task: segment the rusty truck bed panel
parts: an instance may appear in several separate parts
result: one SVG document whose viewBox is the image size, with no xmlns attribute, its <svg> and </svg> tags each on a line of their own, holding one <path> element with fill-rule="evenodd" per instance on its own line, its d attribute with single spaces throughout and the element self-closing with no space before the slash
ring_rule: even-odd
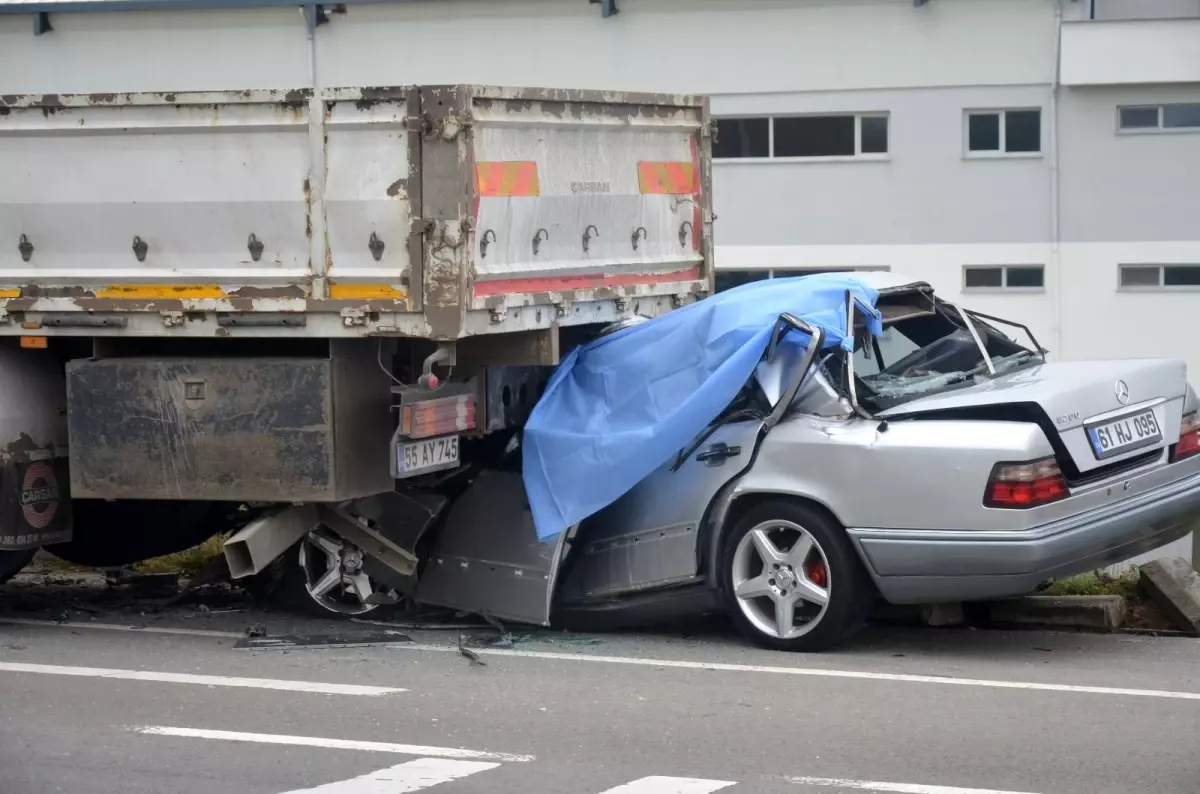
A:
<svg viewBox="0 0 1200 794">
<path fill-rule="evenodd" d="M 707 100 L 689 96 L 471 86 L 430 86 L 311 90 L 0 96 L 0 206 L 0 334 L 234 336 L 411 336 L 448 339 L 657 314 L 709 292 L 712 284 L 711 154 Z"/>
</svg>

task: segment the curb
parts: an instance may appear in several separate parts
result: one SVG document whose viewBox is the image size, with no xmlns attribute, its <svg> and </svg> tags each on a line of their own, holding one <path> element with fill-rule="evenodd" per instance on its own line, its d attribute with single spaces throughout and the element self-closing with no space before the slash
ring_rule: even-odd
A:
<svg viewBox="0 0 1200 794">
<path fill-rule="evenodd" d="M 1097 596 L 1032 596 L 1005 601 L 992 602 L 988 607 L 991 620 L 998 624 L 1024 625 L 1080 628 L 1098 631 L 1111 632 L 1123 628 L 1128 608 L 1123 597 L 1114 595 Z"/>
</svg>

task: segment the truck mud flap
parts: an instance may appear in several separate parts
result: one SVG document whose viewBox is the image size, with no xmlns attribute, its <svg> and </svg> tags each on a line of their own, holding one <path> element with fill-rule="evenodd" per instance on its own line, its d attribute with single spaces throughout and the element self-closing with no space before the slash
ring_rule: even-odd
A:
<svg viewBox="0 0 1200 794">
<path fill-rule="evenodd" d="M 485 470 L 451 507 L 417 585 L 414 599 L 420 603 L 456 609 L 524 623 L 548 626 L 557 576 L 567 532 L 543 542 L 538 540 L 520 474 Z"/>
<path fill-rule="evenodd" d="M 0 551 L 23 550 L 69 541 L 72 535 L 71 502 L 68 483 L 69 472 L 66 458 L 47 457 L 39 460 L 25 460 L 0 454 Z"/>
</svg>

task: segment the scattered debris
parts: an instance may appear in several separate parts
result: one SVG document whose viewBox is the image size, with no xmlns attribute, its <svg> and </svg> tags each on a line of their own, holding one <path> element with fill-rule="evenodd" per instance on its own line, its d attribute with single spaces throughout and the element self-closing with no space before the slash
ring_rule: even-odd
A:
<svg viewBox="0 0 1200 794">
<path fill-rule="evenodd" d="M 246 628 L 244 633 L 247 637 L 252 638 L 267 637 L 267 630 L 265 626 L 266 625 L 258 624 Z"/>
<path fill-rule="evenodd" d="M 389 631 L 350 636 L 332 634 L 320 635 L 291 635 L 267 637 L 263 635 L 249 635 L 238 640 L 233 646 L 235 650 L 304 650 L 379 647 L 411 642 L 411 638 L 401 632 Z"/>
<path fill-rule="evenodd" d="M 574 635 L 564 632 L 561 635 L 553 637 L 547 638 L 543 641 L 554 643 L 561 643 L 571 645 L 576 645 L 589 646 L 602 644 L 602 640 L 598 638 L 580 635 Z"/>
<path fill-rule="evenodd" d="M 486 666 L 486 662 L 482 661 L 478 653 L 470 649 L 464 644 L 465 640 L 464 635 L 460 633 L 458 639 L 458 648 L 461 655 L 468 659 L 472 666 Z"/>
<path fill-rule="evenodd" d="M 135 590 L 139 594 L 146 597 L 154 597 L 177 596 L 179 592 L 179 572 L 155 573 L 144 573 L 130 572 L 124 569 L 106 571 L 108 583 L 114 587 L 128 587 Z"/>
<path fill-rule="evenodd" d="M 83 605 L 75 601 L 71 601 L 68 605 L 70 609 L 86 613 L 92 615 L 98 615 L 102 613 L 102 610 Z"/>
<path fill-rule="evenodd" d="M 370 625 L 407 630 L 446 630 L 461 631 L 479 628 L 476 624 L 460 623 L 424 623 L 417 621 L 406 621 L 402 622 L 373 620 L 357 618 L 350 618 L 351 622 L 366 625 Z"/>
</svg>

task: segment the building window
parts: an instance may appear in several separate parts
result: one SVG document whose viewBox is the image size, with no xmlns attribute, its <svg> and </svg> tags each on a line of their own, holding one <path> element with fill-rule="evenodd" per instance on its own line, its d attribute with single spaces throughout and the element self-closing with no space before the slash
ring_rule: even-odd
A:
<svg viewBox="0 0 1200 794">
<path fill-rule="evenodd" d="M 1040 290 L 1044 288 L 1044 267 L 1040 265 L 1000 265 L 978 266 L 969 265 L 964 267 L 964 290 L 1008 289 L 1013 290 Z"/>
<path fill-rule="evenodd" d="M 720 292 L 747 284 L 752 282 L 771 278 L 771 270 L 724 270 L 718 269 L 715 275 L 715 292 Z"/>
<path fill-rule="evenodd" d="M 1182 288 L 1200 287 L 1200 264 L 1121 264 L 1119 268 L 1119 285 L 1123 288 Z"/>
<path fill-rule="evenodd" d="M 713 145 L 713 157 L 718 158 L 765 158 L 770 156 L 770 118 L 739 118 L 737 119 L 718 119 L 716 140 Z"/>
<path fill-rule="evenodd" d="M 967 154 L 974 156 L 987 156 L 1037 154 L 1041 152 L 1041 109 L 1011 109 L 1007 110 L 972 111 L 966 113 Z"/>
<path fill-rule="evenodd" d="M 862 266 L 808 266 L 793 268 L 757 269 L 718 269 L 715 275 L 715 291 L 720 292 L 752 282 L 766 279 L 799 277 L 822 273 L 845 273 L 879 271 L 890 272 L 890 265 L 864 265 Z"/>
<path fill-rule="evenodd" d="M 1136 106 L 1123 106 L 1118 108 L 1118 127 L 1121 132 L 1200 131 L 1200 103 L 1173 103 L 1158 105 Z"/>
<path fill-rule="evenodd" d="M 785 115 L 769 118 L 726 118 L 717 120 L 717 140 L 712 149 L 716 159 L 768 158 L 790 158 L 803 159 L 880 157 L 888 154 L 888 114 Z"/>
</svg>

